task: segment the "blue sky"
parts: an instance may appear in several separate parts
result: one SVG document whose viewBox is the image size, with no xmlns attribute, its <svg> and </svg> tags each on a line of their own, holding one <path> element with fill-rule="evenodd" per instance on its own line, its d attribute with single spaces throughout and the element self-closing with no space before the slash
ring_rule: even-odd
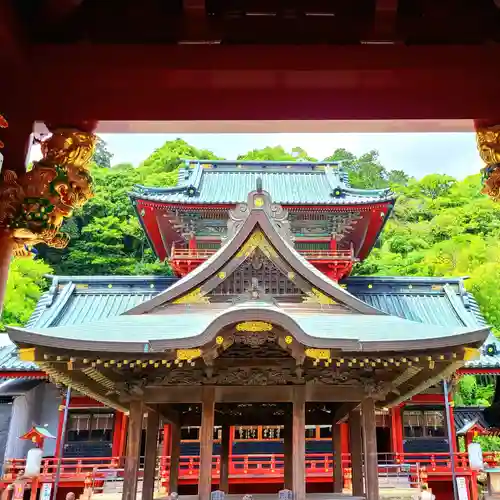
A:
<svg viewBox="0 0 500 500">
<path fill-rule="evenodd" d="M 304 148 L 311 156 L 321 159 L 329 155 L 337 148 L 345 148 L 358 156 L 373 149 L 379 150 L 381 163 L 388 169 L 401 169 L 413 176 L 420 178 L 430 173 L 445 173 L 460 179 L 478 172 L 482 167 L 482 163 L 477 152 L 474 133 L 353 133 L 345 134 L 333 133 L 244 134 L 102 134 L 101 136 L 108 144 L 108 148 L 114 155 L 112 163 L 131 163 L 137 166 L 155 149 L 162 146 L 164 142 L 180 137 L 196 147 L 211 150 L 218 155 L 230 159 L 255 148 L 280 145 L 289 150 L 296 145 Z M 31 157 L 36 160 L 39 156 L 39 152 L 34 148 Z"/>
</svg>

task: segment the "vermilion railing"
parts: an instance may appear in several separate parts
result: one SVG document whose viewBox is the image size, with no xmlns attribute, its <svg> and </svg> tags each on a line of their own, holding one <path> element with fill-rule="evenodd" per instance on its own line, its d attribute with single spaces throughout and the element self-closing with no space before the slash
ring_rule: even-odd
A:
<svg viewBox="0 0 500 500">
<path fill-rule="evenodd" d="M 451 473 L 451 459 L 455 460 L 455 466 L 457 473 L 465 473 L 470 472 L 467 453 L 456 453 L 452 455 L 448 453 L 423 454 L 417 453 L 384 453 L 379 455 L 379 471 L 382 475 L 391 471 L 396 465 L 407 466 L 417 466 L 430 476 Z M 282 478 L 284 471 L 284 454 L 255 454 L 253 455 L 234 455 L 230 457 L 229 472 L 230 478 L 236 479 L 245 477 L 264 478 Z M 98 474 L 99 470 L 122 469 L 125 461 L 124 457 L 99 458 L 90 457 L 86 458 L 61 458 L 61 476 L 62 480 L 84 481 L 87 476 Z M 306 454 L 306 478 L 333 478 L 333 458 L 331 453 L 323 454 Z M 179 467 L 179 480 L 191 480 L 198 478 L 199 464 L 199 456 L 181 456 Z M 12 481 L 21 474 L 25 466 L 25 460 L 15 459 L 5 461 L 3 481 L 8 482 Z M 59 459 L 52 458 L 42 460 L 42 481 L 52 482 L 55 476 Z M 500 453 L 484 453 L 484 460 L 491 466 L 496 466 L 500 464 Z M 167 475 L 170 467 L 170 457 L 158 457 L 159 470 Z M 220 456 L 214 456 L 212 466 L 214 479 L 220 476 Z M 348 470 L 351 466 L 350 454 L 342 454 L 342 470 Z"/>
<path fill-rule="evenodd" d="M 350 261 L 354 259 L 353 250 L 299 250 L 300 254 L 309 260 L 346 260 Z M 214 249 L 197 249 L 175 248 L 172 251 L 171 260 L 205 260 L 209 258 L 218 251 Z"/>
</svg>

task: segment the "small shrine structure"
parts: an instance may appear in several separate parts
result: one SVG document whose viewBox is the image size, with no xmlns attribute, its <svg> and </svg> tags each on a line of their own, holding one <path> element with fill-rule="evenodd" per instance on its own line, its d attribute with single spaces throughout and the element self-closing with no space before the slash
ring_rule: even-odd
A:
<svg viewBox="0 0 500 500">
<path fill-rule="evenodd" d="M 334 490 L 342 492 L 341 421 L 348 421 L 352 467 L 352 495 L 374 500 L 379 498 L 376 426 L 376 410 L 394 407 L 452 374 L 476 354 L 490 332 L 486 326 L 425 324 L 389 314 L 351 294 L 320 271 L 294 247 L 294 226 L 284 205 L 273 202 L 261 177 L 256 176 L 255 187 L 248 193 L 247 200 L 230 209 L 224 241 L 214 253 L 171 287 L 115 317 L 82 325 L 43 327 L 9 327 L 9 337 L 19 346 L 21 359 L 36 363 L 54 381 L 71 387 L 114 409 L 129 413 L 123 499 L 136 499 L 142 422 L 147 412 L 143 498 L 150 499 L 153 494 L 159 422 L 161 417 L 172 424 L 171 484 L 177 480 L 180 436 L 175 430 L 187 425 L 200 425 L 200 445 L 198 491 L 200 500 L 209 500 L 212 487 L 214 425 L 222 426 L 220 461 L 220 489 L 227 492 L 228 476 L 229 425 L 268 423 L 284 426 L 285 485 L 297 500 L 306 498 L 305 424 L 332 424 Z M 388 214 L 378 209 L 379 221 Z"/>
</svg>

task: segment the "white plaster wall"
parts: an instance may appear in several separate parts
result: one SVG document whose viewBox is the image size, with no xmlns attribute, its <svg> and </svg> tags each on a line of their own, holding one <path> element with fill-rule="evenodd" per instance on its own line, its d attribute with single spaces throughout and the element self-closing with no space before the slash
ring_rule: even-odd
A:
<svg viewBox="0 0 500 500">
<path fill-rule="evenodd" d="M 18 439 L 19 437 L 28 431 L 33 425 L 42 426 L 47 426 L 48 431 L 56 437 L 58 422 L 58 408 L 61 402 L 58 390 L 52 384 L 42 383 L 30 391 L 23 395 L 16 397 L 12 406 L 12 412 L 5 454 L 5 458 L 25 458 L 28 450 L 33 446 L 31 442 Z M 44 446 L 44 456 L 53 456 L 55 449 L 55 439 L 53 440 L 46 440 Z"/>
</svg>

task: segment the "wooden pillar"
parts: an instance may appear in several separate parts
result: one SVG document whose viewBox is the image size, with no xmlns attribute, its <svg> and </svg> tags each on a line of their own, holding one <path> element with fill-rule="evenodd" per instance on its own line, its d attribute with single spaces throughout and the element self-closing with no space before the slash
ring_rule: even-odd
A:
<svg viewBox="0 0 500 500">
<path fill-rule="evenodd" d="M 142 495 L 142 500 L 153 500 L 155 479 L 156 475 L 157 454 L 158 444 L 159 416 L 158 412 L 154 411 L 149 411 L 147 421 L 144 471 Z"/>
<path fill-rule="evenodd" d="M 202 395 L 202 411 L 200 435 L 200 458 L 199 473 L 198 492 L 199 500 L 210 500 L 211 493 L 212 473 L 213 439 L 214 416 L 215 408 L 215 392 L 213 387 L 204 387 Z"/>
<path fill-rule="evenodd" d="M 367 500 L 379 500 L 378 460 L 377 453 L 376 430 L 376 424 L 375 407 L 373 398 L 368 397 L 363 400 L 361 405 L 363 433 L 364 455 L 364 464 L 366 488 L 366 494 Z"/>
<path fill-rule="evenodd" d="M 298 386 L 294 388 L 293 405 L 293 421 L 292 432 L 293 450 L 292 461 L 293 465 L 292 482 L 292 489 L 295 500 L 305 500 L 306 496 L 305 477 L 305 386 Z"/>
<path fill-rule="evenodd" d="M 284 445 L 283 444 L 284 468 L 284 488 L 292 490 L 293 486 L 293 447 L 292 418 L 285 418 L 283 433 Z"/>
<path fill-rule="evenodd" d="M 349 437 L 351 458 L 352 476 L 352 488 L 353 496 L 364 496 L 363 476 L 362 455 L 361 419 L 360 411 L 351 411 L 349 414 Z"/>
<path fill-rule="evenodd" d="M 142 428 L 143 412 L 143 401 L 132 401 L 130 404 L 130 410 L 128 430 L 126 455 L 124 475 L 122 500 L 136 500 L 138 475 L 140 455 L 140 449 Z"/>
<path fill-rule="evenodd" d="M 221 444 L 220 469 L 220 480 L 219 489 L 223 491 L 227 494 L 229 493 L 229 477 L 230 443 L 230 426 L 226 424 L 223 424 L 222 427 Z"/>
<path fill-rule="evenodd" d="M 342 493 L 343 487 L 343 479 L 342 456 L 342 442 L 341 425 L 334 422 L 332 425 L 332 439 L 333 465 L 334 493 Z"/>
<path fill-rule="evenodd" d="M 170 448 L 170 465 L 169 488 L 169 493 L 177 493 L 178 487 L 179 466 L 180 456 L 181 430 L 180 425 L 172 423 L 170 425 L 170 436 L 171 441 Z"/>
</svg>

